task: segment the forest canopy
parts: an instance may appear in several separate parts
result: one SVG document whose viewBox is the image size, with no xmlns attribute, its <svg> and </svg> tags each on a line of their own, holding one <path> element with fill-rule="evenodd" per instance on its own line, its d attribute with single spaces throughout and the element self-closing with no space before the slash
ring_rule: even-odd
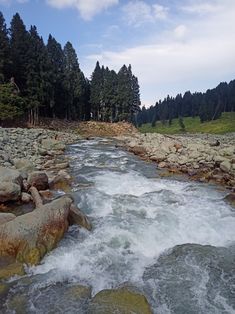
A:
<svg viewBox="0 0 235 314">
<path fill-rule="evenodd" d="M 46 45 L 38 32 L 36 26 L 32 26 L 27 30 L 18 12 L 13 17 L 8 30 L 3 14 L 0 11 L 0 121 L 11 118 L 15 118 L 22 115 L 28 118 L 29 122 L 33 124 L 37 123 L 40 117 L 58 118 L 72 120 L 88 120 L 92 119 L 100 121 L 113 122 L 124 120 L 134 122 L 137 113 L 140 109 L 140 97 L 139 86 L 137 77 L 133 75 L 131 66 L 123 65 L 118 73 L 97 63 L 90 79 L 86 78 L 79 65 L 77 54 L 71 43 L 67 42 L 64 47 L 50 34 Z"/>
</svg>

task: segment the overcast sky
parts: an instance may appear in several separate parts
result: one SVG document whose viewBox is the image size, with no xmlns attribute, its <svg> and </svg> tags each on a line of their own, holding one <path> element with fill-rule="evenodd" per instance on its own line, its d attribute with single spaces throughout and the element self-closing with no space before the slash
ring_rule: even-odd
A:
<svg viewBox="0 0 235 314">
<path fill-rule="evenodd" d="M 183 93 L 188 90 L 195 91 L 204 91 L 209 88 L 215 87 L 220 81 L 229 81 L 235 78 L 235 0 L 145 0 L 53 0 L 0 0 L 0 9 L 3 13 L 8 25 L 14 13 L 19 12 L 28 29 L 31 24 L 35 24 L 46 42 L 49 32 L 63 45 L 67 40 L 71 41 L 77 51 L 80 65 L 86 76 L 90 77 L 97 60 L 113 69 L 118 70 L 122 65 L 131 63 L 134 74 L 139 78 L 142 104 L 151 105 L 168 94 L 173 96 L 180 92 Z"/>
</svg>

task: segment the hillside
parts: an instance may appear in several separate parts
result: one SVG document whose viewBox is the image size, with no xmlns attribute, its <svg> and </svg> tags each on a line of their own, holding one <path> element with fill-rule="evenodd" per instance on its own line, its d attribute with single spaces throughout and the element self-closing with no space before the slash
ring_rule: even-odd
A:
<svg viewBox="0 0 235 314">
<path fill-rule="evenodd" d="M 186 132 L 191 133 L 203 133 L 222 134 L 230 132 L 235 132 L 235 112 L 231 112 L 227 113 L 223 113 L 221 117 L 218 120 L 201 123 L 199 117 L 192 118 L 190 117 L 184 118 L 183 121 L 185 126 Z M 139 129 L 141 133 L 150 133 L 173 134 L 178 134 L 183 132 L 180 130 L 179 121 L 178 119 L 173 119 L 170 127 L 168 124 L 164 125 L 159 121 L 156 123 L 156 127 L 152 127 L 150 123 L 142 125 Z"/>
</svg>

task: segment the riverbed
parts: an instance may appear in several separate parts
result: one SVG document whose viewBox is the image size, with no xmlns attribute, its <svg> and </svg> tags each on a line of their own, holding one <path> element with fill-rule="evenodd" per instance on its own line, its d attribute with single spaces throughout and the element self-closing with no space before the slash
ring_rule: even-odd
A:
<svg viewBox="0 0 235 314">
<path fill-rule="evenodd" d="M 71 173 L 74 179 L 73 194 L 76 204 L 90 218 L 93 225 L 93 231 L 89 232 L 73 226 L 56 249 L 43 259 L 41 265 L 28 269 L 26 278 L 16 281 L 6 303 L 5 312 L 12 313 L 12 297 L 27 295 L 27 304 L 22 305 L 26 313 L 85 313 L 85 306 L 69 301 L 67 305 L 57 284 L 65 286 L 76 283 L 91 286 L 93 295 L 102 290 L 126 285 L 135 287 L 145 295 L 150 303 L 154 313 L 200 314 L 235 313 L 235 210 L 223 200 L 227 193 L 209 185 L 171 178 L 162 178 L 155 164 L 146 162 L 116 146 L 114 141 L 103 139 L 88 140 L 69 146 L 67 153 L 71 161 Z"/>
</svg>

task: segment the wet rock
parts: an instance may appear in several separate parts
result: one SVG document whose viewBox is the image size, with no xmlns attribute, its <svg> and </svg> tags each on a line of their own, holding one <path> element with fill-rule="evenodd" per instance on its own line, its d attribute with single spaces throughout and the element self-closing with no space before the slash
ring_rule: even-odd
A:
<svg viewBox="0 0 235 314">
<path fill-rule="evenodd" d="M 25 273 L 25 272 L 23 264 L 17 262 L 6 266 L 1 267 L 0 270 L 0 280 L 5 280 L 17 275 L 19 276 L 23 276 Z"/>
<path fill-rule="evenodd" d="M 145 296 L 136 292 L 130 290 L 126 288 L 119 288 L 121 289 L 104 290 L 98 293 L 92 300 L 89 306 L 88 311 L 89 314 L 109 314 L 113 313 L 132 314 L 132 313 L 139 314 L 152 314 L 152 311 Z"/>
<path fill-rule="evenodd" d="M 74 206 L 71 206 L 69 213 L 68 220 L 69 218 L 69 224 L 72 225 L 76 224 L 83 227 L 88 230 L 90 231 L 92 230 L 92 226 L 87 216 L 80 211 L 81 210 Z"/>
<path fill-rule="evenodd" d="M 71 177 L 66 171 L 62 170 L 60 170 L 57 176 L 54 177 L 51 181 L 49 185 L 51 189 L 58 190 L 62 190 L 66 192 L 70 191 L 71 187 L 72 178 Z"/>
<path fill-rule="evenodd" d="M 39 190 L 47 190 L 49 187 L 49 183 L 47 174 L 44 172 L 39 171 L 31 173 L 30 174 L 28 178 L 28 184 L 35 187 Z"/>
<path fill-rule="evenodd" d="M 10 256 L 16 258 L 19 262 L 26 263 L 30 265 L 37 265 L 41 259 L 45 254 L 53 249 L 61 239 L 68 227 L 68 220 L 67 222 L 70 207 L 73 201 L 71 197 L 67 196 L 60 197 L 62 198 L 57 199 L 50 203 L 35 209 L 34 211 L 18 217 L 11 221 L 0 226 L 0 256 Z"/>
<path fill-rule="evenodd" d="M 10 221 L 16 218 L 16 216 L 14 214 L 10 213 L 0 213 L 0 225 L 1 225 Z"/>
<path fill-rule="evenodd" d="M 10 285 L 6 283 L 0 283 L 0 309 L 1 311 L 1 306 L 4 302 L 3 301 L 6 297 L 10 289 Z"/>
<path fill-rule="evenodd" d="M 223 199 L 232 205 L 234 208 L 235 206 L 235 193 L 231 193 L 227 195 L 227 196 Z"/>
<path fill-rule="evenodd" d="M 57 163 L 55 166 L 56 169 L 58 169 L 62 170 L 68 168 L 69 168 L 69 163 L 67 162 L 63 162 L 61 163 Z"/>
</svg>

